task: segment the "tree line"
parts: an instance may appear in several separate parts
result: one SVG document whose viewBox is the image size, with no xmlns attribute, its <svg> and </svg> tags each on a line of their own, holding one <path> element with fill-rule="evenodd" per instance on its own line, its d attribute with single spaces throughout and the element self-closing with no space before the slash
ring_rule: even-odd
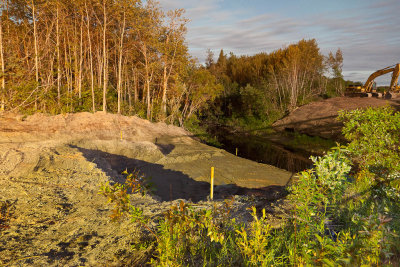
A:
<svg viewBox="0 0 400 267">
<path fill-rule="evenodd" d="M 163 11 L 156 1 L 124 0 L 1 0 L 0 33 L 0 52 L 1 74 L 0 109 L 12 111 L 45 112 L 55 113 L 99 110 L 125 114 L 137 114 L 151 120 L 165 120 L 182 122 L 220 92 L 221 88 L 208 70 L 198 68 L 195 60 L 190 57 L 185 39 L 187 20 L 182 9 Z"/>
<path fill-rule="evenodd" d="M 231 52 L 228 56 L 221 50 L 217 60 L 214 61 L 214 53 L 208 49 L 205 65 L 207 69 L 217 77 L 218 81 L 224 85 L 224 92 L 213 102 L 215 114 L 204 112 L 203 116 L 210 118 L 216 116 L 220 119 L 233 118 L 261 121 L 269 121 L 277 119 L 285 113 L 293 110 L 299 106 L 309 102 L 318 97 L 330 97 L 344 94 L 344 82 L 342 74 L 343 56 L 340 48 L 334 53 L 330 52 L 327 56 L 322 54 L 315 39 L 300 41 L 269 53 L 260 53 L 249 56 L 237 56 Z"/>
<path fill-rule="evenodd" d="M 0 110 L 13 111 L 58 113 L 101 110 L 128 115 L 137 115 L 152 120 L 183 124 L 190 117 L 207 119 L 217 116 L 225 118 L 236 117 L 269 121 L 311 100 L 318 95 L 337 95 L 343 92 L 343 78 L 341 72 L 343 58 L 340 50 L 326 56 L 322 55 L 315 40 L 303 40 L 268 54 L 264 53 L 248 56 L 226 55 L 222 49 L 216 62 L 210 50 L 204 67 L 189 55 L 185 38 L 188 19 L 184 17 L 184 9 L 164 11 L 156 1 L 126 0 L 0 0 L 0 87 Z"/>
</svg>

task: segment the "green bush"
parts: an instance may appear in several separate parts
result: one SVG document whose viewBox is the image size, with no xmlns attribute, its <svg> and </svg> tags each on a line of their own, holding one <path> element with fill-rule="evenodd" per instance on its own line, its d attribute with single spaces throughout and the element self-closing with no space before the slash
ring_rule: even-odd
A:
<svg viewBox="0 0 400 267">
<path fill-rule="evenodd" d="M 393 110 L 393 108 L 387 106 L 379 108 L 370 108 L 363 110 L 359 109 L 347 112 L 341 112 L 339 118 L 344 124 L 343 133 L 346 139 L 350 141 L 348 148 L 351 152 L 354 161 L 359 164 L 361 168 L 367 169 L 379 176 L 386 175 L 391 173 L 400 171 L 400 155 L 399 151 L 400 139 L 400 113 Z"/>
<path fill-rule="evenodd" d="M 144 217 L 142 210 L 132 207 L 125 197 L 128 187 L 122 185 L 106 186 L 101 190 L 116 207 L 121 207 L 116 214 L 129 213 L 133 221 L 148 229 L 155 237 L 154 242 L 155 252 L 150 264 L 165 266 L 285 266 L 289 265 L 300 266 L 371 266 L 399 264 L 400 243 L 398 234 L 400 230 L 400 203 L 398 151 L 400 116 L 389 107 L 375 109 L 359 110 L 341 113 L 340 119 L 344 121 L 344 134 L 349 141 L 348 145 L 334 148 L 322 157 L 312 157 L 314 168 L 300 173 L 298 179 L 290 186 L 288 199 L 292 206 L 280 227 L 275 229 L 270 226 L 265 210 L 258 217 L 256 208 L 252 208 L 253 221 L 246 225 L 238 223 L 229 216 L 230 204 L 226 200 L 221 208 L 199 209 L 181 202 L 178 206 L 173 206 L 159 223 L 158 230 L 153 231 L 148 225 L 149 219 Z M 133 183 L 136 188 L 141 188 L 140 184 Z"/>
<path fill-rule="evenodd" d="M 174 206 L 166 213 L 165 218 L 160 224 L 158 234 L 159 235 L 157 247 L 157 259 L 153 260 L 153 264 L 159 264 L 163 266 L 197 266 L 200 261 L 209 264 L 226 263 L 230 262 L 234 265 L 234 257 L 229 258 L 226 251 L 232 252 L 234 245 L 232 241 L 232 231 L 226 231 L 229 221 L 222 217 L 216 216 L 223 211 L 217 209 L 211 210 L 197 210 L 181 201 L 178 206 Z"/>
<path fill-rule="evenodd" d="M 206 128 L 207 126 L 206 125 L 202 125 L 200 121 L 194 113 L 193 115 L 184 121 L 184 128 L 191 132 L 192 133 L 203 142 L 209 145 L 216 147 L 222 147 L 222 145 L 218 140 L 216 136 L 212 136 L 207 130 Z"/>
</svg>

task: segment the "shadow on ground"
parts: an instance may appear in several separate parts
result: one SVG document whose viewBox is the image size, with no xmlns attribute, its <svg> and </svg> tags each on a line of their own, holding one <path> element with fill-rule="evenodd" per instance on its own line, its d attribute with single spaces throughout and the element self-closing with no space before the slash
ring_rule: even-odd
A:
<svg viewBox="0 0 400 267">
<path fill-rule="evenodd" d="M 210 192 L 210 186 L 209 182 L 195 181 L 183 172 L 166 169 L 161 165 L 110 153 L 98 150 L 94 150 L 77 147 L 86 159 L 93 162 L 116 182 L 124 183 L 122 176 L 116 177 L 116 173 L 120 174 L 125 170 L 131 172 L 134 170 L 138 171 L 147 177 L 150 177 L 155 189 L 154 194 L 160 197 L 162 201 L 172 201 L 178 199 L 184 199 L 196 202 L 207 199 Z M 255 189 L 240 187 L 233 184 L 216 186 L 214 190 L 214 199 L 221 199 L 227 198 L 233 195 L 252 195 L 264 198 L 271 201 L 284 197 L 286 193 L 285 187 L 281 186 L 271 186 Z"/>
</svg>

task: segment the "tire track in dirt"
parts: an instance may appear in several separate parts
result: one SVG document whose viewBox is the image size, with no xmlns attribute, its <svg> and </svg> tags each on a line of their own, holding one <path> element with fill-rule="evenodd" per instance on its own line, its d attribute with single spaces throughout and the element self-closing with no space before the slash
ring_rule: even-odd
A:
<svg viewBox="0 0 400 267">
<path fill-rule="evenodd" d="M 270 166 L 259 164 L 233 156 L 224 151 L 203 145 L 192 139 L 189 133 L 179 128 L 162 124 L 153 124 L 138 118 L 98 113 L 94 114 L 83 113 L 52 116 L 38 114 L 23 120 L 16 118 L 0 119 L 0 201 L 10 200 L 15 201 L 15 212 L 10 221 L 10 227 L 0 233 L 0 264 L 15 266 L 21 265 L 38 266 L 116 266 L 140 266 L 145 264 L 151 255 L 151 251 L 136 251 L 131 249 L 132 245 L 150 237 L 130 223 L 128 218 L 112 225 L 108 216 L 112 206 L 106 204 L 106 199 L 98 193 L 100 184 L 108 182 L 124 182 L 124 177 L 119 173 L 125 168 L 137 168 L 154 176 L 158 187 L 157 196 L 131 195 L 131 201 L 134 206 L 144 209 L 144 213 L 152 219 L 151 225 L 156 231 L 157 221 L 165 211 L 182 200 L 186 202 L 191 198 L 199 202 L 194 205 L 209 207 L 222 204 L 220 199 L 213 203 L 204 201 L 209 193 L 208 175 L 210 166 L 216 165 L 216 183 L 215 198 L 229 197 L 236 193 L 262 195 L 264 190 L 248 191 L 238 186 L 225 184 L 238 182 L 246 186 L 246 180 L 262 176 L 259 182 L 266 184 L 289 178 L 290 173 Z M 245 196 L 241 201 L 234 201 L 232 214 L 244 220 L 249 220 L 247 208 L 255 203 Z"/>
<path fill-rule="evenodd" d="M 2 154 L 4 155 L 0 155 L 0 175 L 8 175 L 14 170 L 24 161 L 25 157 L 24 153 L 23 152 L 16 149 L 12 149 L 4 150 L 0 147 L 0 151 L 1 150 L 6 152 Z"/>
</svg>

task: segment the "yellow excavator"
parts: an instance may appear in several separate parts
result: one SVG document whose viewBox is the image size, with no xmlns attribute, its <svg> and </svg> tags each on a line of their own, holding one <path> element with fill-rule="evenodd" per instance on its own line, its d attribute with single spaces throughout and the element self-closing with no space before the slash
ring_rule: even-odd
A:
<svg viewBox="0 0 400 267">
<path fill-rule="evenodd" d="M 400 86 L 398 85 L 398 81 L 400 74 L 400 63 L 390 66 L 384 68 L 376 71 L 369 76 L 367 80 L 363 86 L 359 86 L 351 85 L 347 87 L 348 94 L 352 96 L 359 95 L 360 92 L 363 95 L 370 96 L 387 97 L 391 97 L 393 93 L 398 93 L 400 90 Z M 374 80 L 378 77 L 385 74 L 389 73 L 393 71 L 391 81 L 389 89 L 381 94 L 376 92 L 375 84 Z"/>
<path fill-rule="evenodd" d="M 366 92 L 369 93 L 373 91 L 373 86 L 375 78 L 388 73 L 393 72 L 391 81 L 389 89 L 389 91 L 397 92 L 400 88 L 398 84 L 398 80 L 400 73 L 400 63 L 391 66 L 378 70 L 370 75 L 362 88 L 362 92 Z"/>
</svg>

